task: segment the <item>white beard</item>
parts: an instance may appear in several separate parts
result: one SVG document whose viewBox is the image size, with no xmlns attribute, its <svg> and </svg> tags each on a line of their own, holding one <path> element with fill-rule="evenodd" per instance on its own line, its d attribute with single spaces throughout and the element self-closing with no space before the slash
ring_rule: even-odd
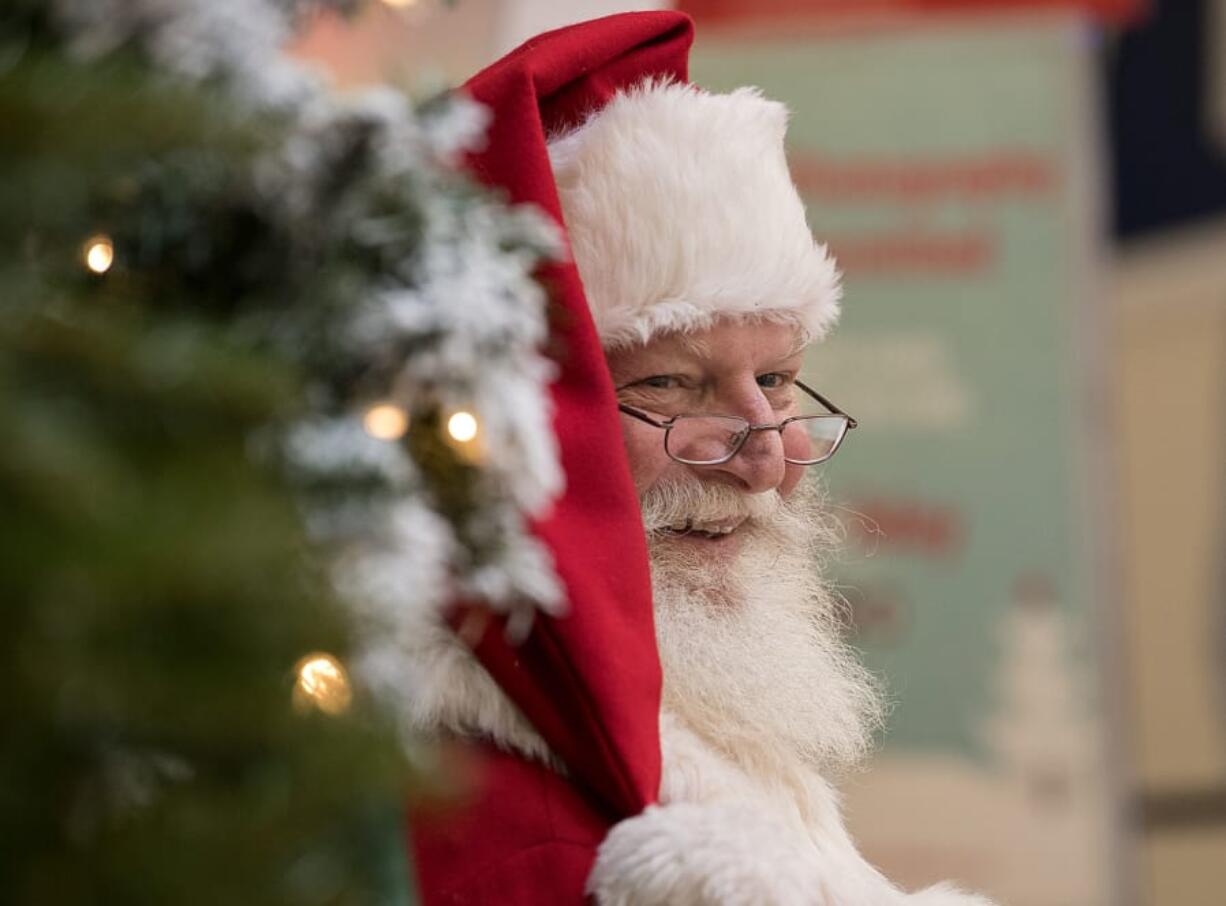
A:
<svg viewBox="0 0 1226 906">
<path fill-rule="evenodd" d="M 838 796 L 826 773 L 853 765 L 863 757 L 882 714 L 876 684 L 843 640 L 836 599 L 820 576 L 818 555 L 838 538 L 813 486 L 781 502 L 776 494 L 748 497 L 729 487 L 689 484 L 650 490 L 642 503 L 652 565 L 658 642 L 664 677 L 660 740 L 663 763 L 659 803 L 615 825 L 601 845 L 586 888 L 600 906 L 772 904 L 782 906 L 993 906 L 987 900 L 941 884 L 911 896 L 896 887 L 861 856 L 843 825 Z M 689 524 L 717 529 L 744 516 L 739 553 L 721 553 L 721 542 L 680 541 L 661 529 Z"/>
<path fill-rule="evenodd" d="M 837 525 L 823 513 L 817 484 L 805 482 L 785 501 L 776 493 L 748 496 L 724 485 L 692 483 L 649 489 L 642 502 L 652 568 L 656 629 L 664 678 L 663 707 L 711 745 L 754 772 L 789 770 L 798 765 L 836 771 L 857 764 L 869 751 L 873 730 L 880 725 L 882 710 L 876 682 L 844 640 L 838 602 L 820 574 L 820 557 L 837 542 Z M 717 545 L 708 553 L 659 530 L 694 516 L 698 523 L 749 515 L 739 529 L 741 548 L 729 561 L 719 555 Z"/>
</svg>

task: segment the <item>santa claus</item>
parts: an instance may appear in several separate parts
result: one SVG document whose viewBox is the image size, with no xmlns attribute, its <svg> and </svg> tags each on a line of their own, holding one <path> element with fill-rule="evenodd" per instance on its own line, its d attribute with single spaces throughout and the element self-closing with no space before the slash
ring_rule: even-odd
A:
<svg viewBox="0 0 1226 906">
<path fill-rule="evenodd" d="M 839 278 L 835 263 L 810 233 L 784 157 L 785 109 L 751 89 L 713 95 L 687 83 L 685 65 L 692 27 L 681 14 L 653 13 L 611 17 L 539 37 L 473 79 L 467 88 L 494 111 L 489 147 L 471 162 L 478 176 L 546 209 L 563 225 L 574 260 L 543 275 L 556 297 L 557 431 L 568 479 L 567 493 L 537 530 L 553 552 L 570 601 L 566 616 L 540 619 L 527 640 L 513 645 L 493 626 L 466 642 L 442 626 L 424 630 L 412 655 L 422 678 L 415 703 L 418 725 L 463 740 L 482 767 L 476 792 L 459 810 L 411 819 L 416 869 L 424 903 L 645 904 L 983 905 L 986 901 L 943 884 L 912 895 L 899 890 L 861 857 L 844 828 L 832 780 L 863 757 L 882 715 L 875 683 L 844 643 L 837 599 L 820 573 L 824 553 L 838 541 L 810 468 L 833 457 L 856 421 L 799 378 L 806 347 L 824 337 L 839 313 Z M 472 625 L 473 608 L 458 608 L 452 626 Z"/>
</svg>

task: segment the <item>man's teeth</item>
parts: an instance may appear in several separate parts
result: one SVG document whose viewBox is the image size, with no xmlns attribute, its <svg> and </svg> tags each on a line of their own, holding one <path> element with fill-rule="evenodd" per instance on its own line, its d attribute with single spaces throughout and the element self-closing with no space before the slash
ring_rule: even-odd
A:
<svg viewBox="0 0 1226 906">
<path fill-rule="evenodd" d="M 680 534 L 693 533 L 703 534 L 711 536 L 723 536 L 731 533 L 737 528 L 735 524 L 715 525 L 694 524 L 692 520 L 687 519 L 683 521 L 674 523 L 667 527 L 669 531 Z"/>
</svg>

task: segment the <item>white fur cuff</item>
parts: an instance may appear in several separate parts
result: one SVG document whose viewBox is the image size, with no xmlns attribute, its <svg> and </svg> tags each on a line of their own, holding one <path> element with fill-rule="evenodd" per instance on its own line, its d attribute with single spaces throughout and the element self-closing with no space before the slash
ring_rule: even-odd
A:
<svg viewBox="0 0 1226 906">
<path fill-rule="evenodd" d="M 819 881 L 809 870 L 797 838 L 760 809 L 735 803 L 701 804 L 679 803 L 649 807 L 640 815 L 617 823 L 600 848 L 595 866 L 588 880 L 588 891 L 601 906 L 786 906 L 815 902 Z"/>
<path fill-rule="evenodd" d="M 641 814 L 616 824 L 600 848 L 586 888 L 600 906 L 994 906 L 990 901 L 943 883 L 912 895 L 899 890 L 851 849 L 835 843 L 819 846 L 778 817 L 754 803 L 723 801 L 698 804 L 682 802 L 648 808 Z"/>
<path fill-rule="evenodd" d="M 928 888 L 911 895 L 907 902 L 907 906 L 997 906 L 987 898 L 978 895 L 964 892 L 949 883 L 942 883 Z"/>
</svg>

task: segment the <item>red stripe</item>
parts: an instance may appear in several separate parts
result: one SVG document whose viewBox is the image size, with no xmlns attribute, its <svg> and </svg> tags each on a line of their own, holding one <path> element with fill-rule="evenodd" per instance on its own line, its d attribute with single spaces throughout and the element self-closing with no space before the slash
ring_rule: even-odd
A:
<svg viewBox="0 0 1226 906">
<path fill-rule="evenodd" d="M 1149 6 L 1147 0 L 679 0 L 678 8 L 701 23 L 759 23 L 787 19 L 820 19 L 853 15 L 965 11 L 969 12 L 1010 11 L 1025 9 L 1080 9 L 1109 21 L 1123 23 L 1135 21 Z"/>
</svg>

